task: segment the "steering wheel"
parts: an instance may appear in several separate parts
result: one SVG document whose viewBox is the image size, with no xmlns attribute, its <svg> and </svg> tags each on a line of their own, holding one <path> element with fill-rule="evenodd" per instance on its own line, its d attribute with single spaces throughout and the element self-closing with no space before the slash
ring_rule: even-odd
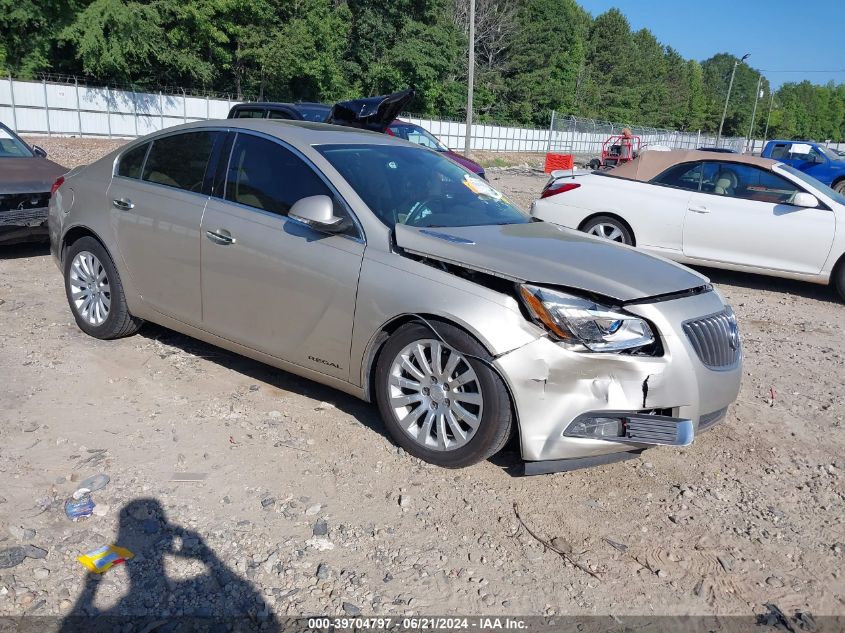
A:
<svg viewBox="0 0 845 633">
<path fill-rule="evenodd" d="M 416 204 L 413 210 L 408 215 L 405 220 L 404 224 L 410 226 L 418 226 L 417 222 L 422 219 L 421 217 L 424 210 L 426 209 L 432 213 L 435 211 L 428 206 L 432 201 L 438 201 L 442 206 L 442 202 L 439 197 L 431 196 Z"/>
</svg>

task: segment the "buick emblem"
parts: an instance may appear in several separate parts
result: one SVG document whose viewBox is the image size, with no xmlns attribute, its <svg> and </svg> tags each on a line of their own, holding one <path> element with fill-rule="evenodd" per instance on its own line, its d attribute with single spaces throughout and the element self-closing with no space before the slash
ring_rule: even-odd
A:
<svg viewBox="0 0 845 633">
<path fill-rule="evenodd" d="M 735 321 L 731 320 L 729 323 L 729 329 L 728 342 L 730 347 L 733 351 L 737 351 L 739 347 L 739 338 L 738 327 Z"/>
</svg>

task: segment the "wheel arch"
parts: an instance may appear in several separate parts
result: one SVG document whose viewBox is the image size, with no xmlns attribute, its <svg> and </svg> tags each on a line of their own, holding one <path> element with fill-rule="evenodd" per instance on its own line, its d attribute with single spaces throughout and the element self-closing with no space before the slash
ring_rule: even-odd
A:
<svg viewBox="0 0 845 633">
<path fill-rule="evenodd" d="M 70 245 L 84 237 L 91 237 L 97 241 L 101 245 L 111 258 L 113 262 L 115 259 L 109 248 L 101 238 L 91 229 L 84 225 L 75 225 L 66 231 L 63 236 L 60 248 L 60 255 L 61 263 L 64 265 L 65 254 Z"/>
<path fill-rule="evenodd" d="M 578 228 L 579 231 L 583 231 L 583 227 L 590 221 L 598 217 L 609 217 L 617 220 L 623 224 L 627 228 L 631 235 L 632 239 L 632 246 L 637 246 L 637 239 L 636 234 L 630 223 L 617 213 L 612 211 L 599 211 L 591 214 L 586 217 L 579 223 Z"/>
<path fill-rule="evenodd" d="M 392 334 L 404 325 L 415 322 L 434 326 L 438 323 L 446 324 L 461 330 L 473 338 L 492 355 L 489 345 L 470 328 L 454 319 L 435 314 L 403 314 L 395 317 L 383 324 L 371 339 L 364 357 L 362 383 L 365 401 L 372 403 L 375 391 L 375 369 L 385 344 Z M 519 415 L 509 381 L 492 362 L 490 366 L 496 373 L 504 385 L 510 405 L 516 433 L 521 436 Z"/>
</svg>

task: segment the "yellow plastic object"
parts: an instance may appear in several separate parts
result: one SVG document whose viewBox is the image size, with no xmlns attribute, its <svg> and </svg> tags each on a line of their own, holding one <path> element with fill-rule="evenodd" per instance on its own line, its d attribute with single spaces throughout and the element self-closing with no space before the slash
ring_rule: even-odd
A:
<svg viewBox="0 0 845 633">
<path fill-rule="evenodd" d="M 78 557 L 77 560 L 85 566 L 89 571 L 99 574 L 103 573 L 115 565 L 120 564 L 134 557 L 134 554 L 127 549 L 119 547 L 115 545 L 108 545 L 91 551 Z"/>
</svg>

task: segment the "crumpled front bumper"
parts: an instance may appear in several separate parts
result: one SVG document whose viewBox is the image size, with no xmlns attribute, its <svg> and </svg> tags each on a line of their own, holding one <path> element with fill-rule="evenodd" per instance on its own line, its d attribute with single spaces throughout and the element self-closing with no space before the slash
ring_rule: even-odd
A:
<svg viewBox="0 0 845 633">
<path fill-rule="evenodd" d="M 632 413 L 661 410 L 676 418 L 691 420 L 695 434 L 718 421 L 738 395 L 742 371 L 740 350 L 735 364 L 719 370 L 708 369 L 701 361 L 683 329 L 683 322 L 722 311 L 726 306 L 717 292 L 708 293 L 667 301 L 629 306 L 625 309 L 650 321 L 657 328 L 664 351 L 661 357 L 576 352 L 569 350 L 545 337 L 499 357 L 495 363 L 510 388 L 519 421 L 522 457 L 528 461 L 582 459 L 641 449 L 651 445 L 564 435 L 570 424 L 580 415 L 597 411 L 628 411 Z M 584 460 L 584 465 L 607 463 L 613 459 Z"/>
</svg>

